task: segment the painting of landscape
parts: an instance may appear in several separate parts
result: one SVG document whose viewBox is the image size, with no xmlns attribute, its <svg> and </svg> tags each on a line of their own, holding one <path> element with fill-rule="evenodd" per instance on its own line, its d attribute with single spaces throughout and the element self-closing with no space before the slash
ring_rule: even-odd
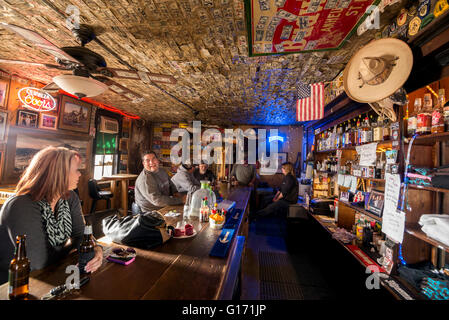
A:
<svg viewBox="0 0 449 320">
<path fill-rule="evenodd" d="M 88 141 L 79 140 L 63 138 L 65 139 L 58 139 L 58 137 L 48 138 L 40 138 L 27 135 L 18 135 L 17 138 L 16 149 L 16 153 L 14 167 L 14 174 L 21 174 L 26 168 L 29 164 L 33 156 L 39 151 L 44 148 L 48 146 L 61 147 L 65 147 L 69 149 L 74 150 L 80 153 L 82 157 L 82 162 L 81 169 L 84 169 L 86 164 L 86 158 Z"/>
</svg>

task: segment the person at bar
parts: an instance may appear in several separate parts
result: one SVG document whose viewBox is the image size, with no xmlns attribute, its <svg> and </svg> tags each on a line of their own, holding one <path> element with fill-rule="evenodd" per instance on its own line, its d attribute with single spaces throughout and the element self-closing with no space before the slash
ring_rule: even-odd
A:
<svg viewBox="0 0 449 320">
<path fill-rule="evenodd" d="M 31 263 L 31 270 L 39 270 L 58 261 L 68 255 L 73 249 L 77 249 L 82 241 L 85 224 L 78 195 L 73 191 L 77 186 L 80 175 L 79 168 L 81 161 L 81 156 L 75 151 L 60 147 L 48 147 L 35 154 L 16 187 L 15 195 L 7 200 L 0 211 L 0 283 L 6 282 L 8 277 L 8 267 L 14 253 L 16 235 L 27 235 L 27 254 Z M 95 257 L 88 262 L 85 268 L 85 272 L 94 272 L 101 266 L 103 253 L 100 246 L 95 246 Z"/>
<path fill-rule="evenodd" d="M 248 186 L 253 187 L 255 183 L 256 179 L 256 170 L 254 166 L 249 164 L 248 163 L 248 159 L 246 154 L 243 161 L 243 163 L 236 163 L 233 167 L 231 173 L 231 180 L 233 181 L 232 185 Z"/>
<path fill-rule="evenodd" d="M 261 217 L 276 215 L 286 218 L 289 205 L 297 203 L 298 197 L 299 185 L 294 172 L 293 165 L 289 162 L 284 162 L 281 169 L 284 176 L 281 184 L 280 189 L 273 198 L 272 202 L 263 209 L 258 211 L 250 216 L 250 220 L 254 221 L 256 218 Z"/>
<path fill-rule="evenodd" d="M 166 171 L 160 168 L 160 162 L 155 152 L 153 151 L 144 151 L 142 155 L 142 160 L 144 168 L 137 178 L 135 184 L 135 202 L 140 208 L 142 212 L 151 212 L 166 206 L 179 205 L 184 204 L 186 196 L 179 194 L 177 188 L 170 179 Z"/>
<path fill-rule="evenodd" d="M 199 164 L 198 168 L 195 169 L 194 173 L 193 173 L 196 180 L 199 181 L 205 180 L 210 181 L 210 184 L 213 185 L 215 184 L 216 178 L 214 174 L 210 169 L 209 171 L 208 164 L 204 161 L 202 161 L 201 164 Z"/>
<path fill-rule="evenodd" d="M 181 164 L 178 168 L 176 173 L 171 179 L 171 180 L 177 189 L 179 193 L 186 193 L 193 194 L 196 190 L 200 189 L 200 182 L 195 178 L 193 174 L 194 170 L 194 167 L 188 164 Z"/>
</svg>

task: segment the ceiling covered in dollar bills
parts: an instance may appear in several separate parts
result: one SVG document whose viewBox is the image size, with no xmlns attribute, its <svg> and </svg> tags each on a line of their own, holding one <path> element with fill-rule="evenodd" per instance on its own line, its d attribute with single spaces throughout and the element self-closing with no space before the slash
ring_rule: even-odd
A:
<svg viewBox="0 0 449 320">
<path fill-rule="evenodd" d="M 93 99 L 136 115 L 148 121 L 184 122 L 196 119 L 209 124 L 227 125 L 240 124 L 265 125 L 287 125 L 298 124 L 295 119 L 296 82 L 309 83 L 334 80 L 349 60 L 354 52 L 372 39 L 378 30 L 369 30 L 360 36 L 354 35 L 338 50 L 252 57 L 248 55 L 247 25 L 244 0 L 41 0 L 0 0 L 0 21 L 34 30 L 59 47 L 79 45 L 67 25 L 66 20 L 79 12 L 79 22 L 93 26 L 103 46 L 93 40 L 85 46 L 104 57 L 109 67 L 127 69 L 129 65 L 136 69 L 175 76 L 177 83 L 173 85 L 159 83 L 155 86 L 134 80 L 114 79 L 118 83 L 143 96 L 145 101 L 134 103 L 110 90 Z M 13 59 L 54 64 L 54 58 L 12 32 L 0 28 L 1 47 L 0 59 Z M 41 67 L 0 63 L 1 70 L 49 84 L 54 76 L 70 72 Z M 380 18 L 380 28 L 394 17 L 406 1 L 402 1 L 387 8 Z M 266 0 L 274 6 L 275 0 Z"/>
</svg>

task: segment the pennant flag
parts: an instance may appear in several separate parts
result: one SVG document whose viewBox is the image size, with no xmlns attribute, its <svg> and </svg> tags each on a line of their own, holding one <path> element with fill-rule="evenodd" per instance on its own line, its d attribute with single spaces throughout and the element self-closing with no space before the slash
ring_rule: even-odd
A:
<svg viewBox="0 0 449 320">
<path fill-rule="evenodd" d="M 309 85 L 301 84 L 298 85 L 297 90 L 298 99 L 296 105 L 297 121 L 307 121 L 316 120 L 320 119 L 324 117 L 324 83 L 320 82 Z"/>
</svg>

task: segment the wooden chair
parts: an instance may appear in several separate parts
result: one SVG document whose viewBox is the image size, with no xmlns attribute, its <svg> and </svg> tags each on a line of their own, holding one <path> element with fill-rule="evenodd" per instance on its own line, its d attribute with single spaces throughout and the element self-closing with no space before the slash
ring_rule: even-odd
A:
<svg viewBox="0 0 449 320">
<path fill-rule="evenodd" d="M 111 199 L 113 195 L 111 191 L 101 190 L 98 186 L 97 181 L 94 179 L 90 179 L 88 182 L 88 187 L 89 195 L 92 199 L 93 200 L 90 212 L 90 214 L 95 213 L 96 203 L 99 200 L 106 200 L 107 202 L 107 209 L 111 209 Z"/>
</svg>

